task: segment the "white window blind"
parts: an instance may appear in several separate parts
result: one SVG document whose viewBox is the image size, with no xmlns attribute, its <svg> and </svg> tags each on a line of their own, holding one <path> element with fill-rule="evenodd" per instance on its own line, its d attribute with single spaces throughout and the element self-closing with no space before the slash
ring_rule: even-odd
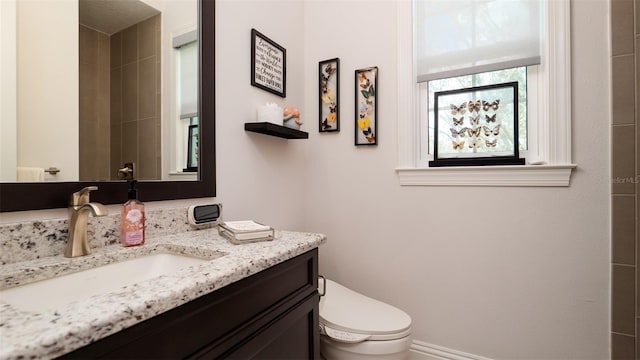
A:
<svg viewBox="0 0 640 360">
<path fill-rule="evenodd" d="M 414 26 L 416 47 L 417 82 L 453 77 L 516 67 L 541 64 L 541 41 L 544 27 L 542 23 L 544 1 L 536 0 L 415 0 L 414 5 Z"/>
<path fill-rule="evenodd" d="M 178 71 L 179 96 L 180 114 L 181 118 L 193 116 L 193 115 L 197 114 L 198 78 L 198 42 L 190 42 L 189 44 L 183 45 L 179 48 L 179 71 Z"/>
</svg>

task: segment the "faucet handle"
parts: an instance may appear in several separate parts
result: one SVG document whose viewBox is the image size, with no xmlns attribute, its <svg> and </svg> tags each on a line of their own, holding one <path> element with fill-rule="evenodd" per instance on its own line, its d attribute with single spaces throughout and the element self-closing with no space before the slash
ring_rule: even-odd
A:
<svg viewBox="0 0 640 360">
<path fill-rule="evenodd" d="M 85 187 L 79 191 L 72 194 L 70 198 L 70 203 L 68 203 L 72 206 L 78 206 L 83 205 L 89 203 L 90 199 L 90 191 L 96 190 L 99 188 L 96 186 L 89 186 Z"/>
</svg>

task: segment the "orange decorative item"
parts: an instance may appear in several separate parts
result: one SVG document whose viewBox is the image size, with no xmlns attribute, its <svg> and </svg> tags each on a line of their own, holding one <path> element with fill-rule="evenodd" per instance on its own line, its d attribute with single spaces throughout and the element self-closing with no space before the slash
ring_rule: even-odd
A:
<svg viewBox="0 0 640 360">
<path fill-rule="evenodd" d="M 295 129 L 299 129 L 303 123 L 300 119 L 300 114 L 299 110 L 295 107 L 291 106 L 286 106 L 283 111 L 283 125 L 290 128 Z"/>
</svg>

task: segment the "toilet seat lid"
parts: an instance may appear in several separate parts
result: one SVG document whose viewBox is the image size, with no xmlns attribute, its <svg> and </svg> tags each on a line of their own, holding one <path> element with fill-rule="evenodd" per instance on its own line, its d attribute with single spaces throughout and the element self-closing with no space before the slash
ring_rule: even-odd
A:
<svg viewBox="0 0 640 360">
<path fill-rule="evenodd" d="M 347 288 L 333 281 L 327 279 L 325 295 L 320 299 L 320 320 L 321 324 L 332 329 L 348 333 L 356 338 L 367 339 L 393 339 L 406 336 L 410 333 L 411 319 L 405 312 L 393 306 L 365 296 Z"/>
</svg>

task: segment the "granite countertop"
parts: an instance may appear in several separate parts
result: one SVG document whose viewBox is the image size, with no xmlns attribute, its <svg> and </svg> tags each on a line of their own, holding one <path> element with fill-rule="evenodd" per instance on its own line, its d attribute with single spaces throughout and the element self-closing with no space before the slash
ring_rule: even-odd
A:
<svg viewBox="0 0 640 360">
<path fill-rule="evenodd" d="M 36 312 L 21 310 L 0 300 L 0 359 L 52 358 L 66 353 L 117 332 L 211 292 L 315 248 L 327 239 L 323 234 L 277 231 L 275 240 L 236 245 L 220 236 L 215 228 L 157 236 L 147 239 L 143 246 L 127 248 L 116 245 L 94 248 L 91 255 L 71 259 L 58 255 L 7 264 L 0 266 L 0 289 L 40 279 L 154 253 L 185 254 L 212 260 L 182 269 L 170 275 L 165 275 L 124 287 L 117 291 L 72 302 L 58 308 Z"/>
</svg>

